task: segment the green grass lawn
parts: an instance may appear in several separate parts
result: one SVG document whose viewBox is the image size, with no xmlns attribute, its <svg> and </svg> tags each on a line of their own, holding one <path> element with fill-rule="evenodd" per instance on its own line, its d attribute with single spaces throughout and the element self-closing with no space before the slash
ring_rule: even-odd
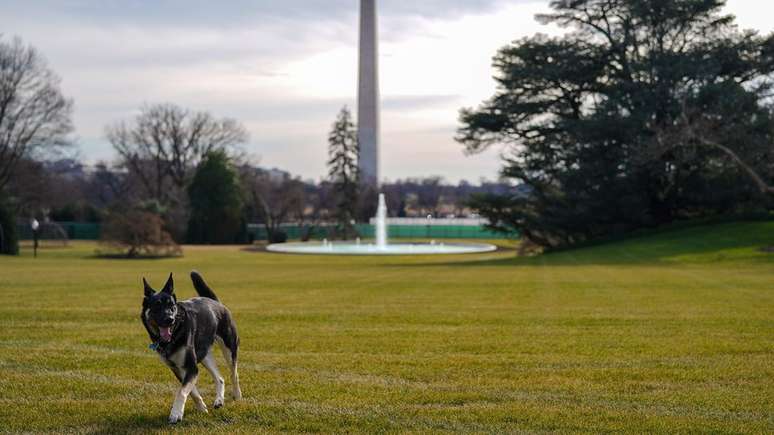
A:
<svg viewBox="0 0 774 435">
<path fill-rule="evenodd" d="M 183 259 L 144 261 L 93 259 L 94 245 L 75 243 L 70 248 L 44 250 L 36 261 L 27 249 L 21 258 L 0 258 L 0 432 L 168 433 L 345 432 L 638 432 L 682 431 L 687 432 L 766 433 L 774 432 L 774 256 L 758 249 L 774 242 L 774 222 L 721 225 L 677 231 L 614 244 L 518 260 L 512 251 L 470 256 L 401 258 L 285 256 L 245 251 L 236 247 L 186 247 Z M 176 387 L 172 374 L 147 347 L 149 341 L 139 321 L 143 275 L 159 288 L 170 271 L 176 274 L 179 297 L 194 296 L 187 272 L 199 269 L 234 314 L 241 334 L 240 363 L 244 400 L 206 414 L 198 412 L 189 399 L 185 421 L 175 429 L 165 425 Z M 204 371 L 199 386 L 208 404 L 214 399 L 211 377 Z"/>
</svg>

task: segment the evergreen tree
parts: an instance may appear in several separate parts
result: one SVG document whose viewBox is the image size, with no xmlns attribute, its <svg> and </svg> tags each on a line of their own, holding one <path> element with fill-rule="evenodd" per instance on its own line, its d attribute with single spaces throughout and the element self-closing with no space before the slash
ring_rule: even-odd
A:
<svg viewBox="0 0 774 435">
<path fill-rule="evenodd" d="M 774 38 L 738 30 L 732 16 L 722 15 L 724 0 L 552 0 L 553 13 L 538 16 L 539 21 L 572 29 L 559 39 L 540 35 L 523 39 L 501 49 L 495 58 L 498 92 L 478 108 L 462 110 L 458 140 L 473 154 L 497 143 L 510 146 L 502 175 L 527 185 L 508 195 L 478 196 L 473 204 L 499 231 L 518 231 L 531 241 L 548 248 L 565 246 L 687 218 L 732 213 L 751 207 L 771 207 L 771 199 L 765 193 L 765 183 L 774 180 L 774 120 L 766 99 L 770 95 L 774 62 Z M 764 183 L 755 180 L 750 173 L 761 174 Z"/>
<path fill-rule="evenodd" d="M 243 197 L 238 174 L 224 151 L 214 151 L 207 154 L 204 160 L 197 168 L 188 190 L 190 205 L 190 216 L 187 239 L 189 243 L 223 244 L 240 243 L 246 241 L 246 224 L 243 212 Z"/>
<path fill-rule="evenodd" d="M 344 238 L 349 238 L 355 235 L 352 223 L 356 218 L 358 210 L 359 187 L 358 164 L 359 149 L 356 129 L 350 112 L 346 106 L 340 112 L 329 136 L 329 159 L 328 164 L 330 177 L 336 197 L 336 219 L 340 235 Z"/>
</svg>

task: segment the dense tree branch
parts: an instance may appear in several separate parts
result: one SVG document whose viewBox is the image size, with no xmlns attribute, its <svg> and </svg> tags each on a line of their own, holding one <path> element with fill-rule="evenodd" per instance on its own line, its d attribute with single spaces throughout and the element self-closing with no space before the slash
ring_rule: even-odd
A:
<svg viewBox="0 0 774 435">
<path fill-rule="evenodd" d="M 719 150 L 732 160 L 754 183 L 761 193 L 768 194 L 774 194 L 774 186 L 768 184 L 760 174 L 750 165 L 741 158 L 738 153 L 733 150 L 729 147 L 709 138 L 703 133 L 701 133 L 694 123 L 689 118 L 685 100 L 683 103 L 683 109 L 680 117 L 682 124 L 690 138 L 694 139 L 705 146 Z M 771 146 L 774 150 L 774 145 Z"/>
</svg>

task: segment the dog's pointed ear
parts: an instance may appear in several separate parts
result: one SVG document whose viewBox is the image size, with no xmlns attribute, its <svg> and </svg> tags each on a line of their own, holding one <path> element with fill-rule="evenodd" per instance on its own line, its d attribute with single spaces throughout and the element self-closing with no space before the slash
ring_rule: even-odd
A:
<svg viewBox="0 0 774 435">
<path fill-rule="evenodd" d="M 154 289 L 148 284 L 147 280 L 143 277 L 142 279 L 144 288 L 144 293 L 146 297 L 149 297 L 154 295 L 155 293 Z"/>
<path fill-rule="evenodd" d="M 170 273 L 169 277 L 162 291 L 164 293 L 172 295 L 174 294 L 174 286 L 173 275 L 174 274 Z"/>
</svg>

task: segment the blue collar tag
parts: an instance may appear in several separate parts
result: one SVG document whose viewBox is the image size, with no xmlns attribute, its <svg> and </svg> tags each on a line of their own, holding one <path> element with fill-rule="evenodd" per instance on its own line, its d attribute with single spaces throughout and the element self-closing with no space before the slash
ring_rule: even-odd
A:
<svg viewBox="0 0 774 435">
<path fill-rule="evenodd" d="M 159 347 L 160 346 L 158 342 L 154 342 L 149 345 L 148 348 L 153 351 L 158 351 Z"/>
</svg>

